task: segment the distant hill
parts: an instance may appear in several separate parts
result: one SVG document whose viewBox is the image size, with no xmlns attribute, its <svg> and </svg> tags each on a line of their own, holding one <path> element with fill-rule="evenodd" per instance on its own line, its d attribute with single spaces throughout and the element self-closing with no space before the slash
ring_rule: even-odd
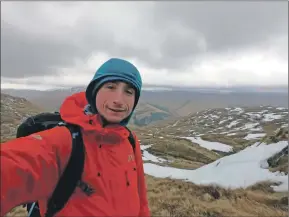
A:
<svg viewBox="0 0 289 217">
<path fill-rule="evenodd" d="M 251 107 L 263 105 L 264 106 L 275 106 L 288 107 L 288 93 L 283 91 L 279 92 L 261 92 L 250 90 L 244 91 L 246 90 L 223 91 L 216 89 L 206 90 L 208 89 L 170 89 L 166 90 L 158 89 L 143 89 L 139 103 L 131 124 L 138 126 L 143 126 L 154 123 L 157 121 L 168 120 L 184 116 L 208 109 L 241 106 Z M 27 90 L 19 90 L 7 89 L 1 91 L 16 96 L 24 97 L 47 112 L 48 111 L 57 110 L 64 98 L 76 92 L 84 91 L 86 87 L 77 87 L 75 88 L 69 88 L 55 89 L 47 91 Z"/>
<path fill-rule="evenodd" d="M 190 115 L 173 120 L 167 120 L 153 124 L 153 125 L 145 127 L 144 130 L 148 129 L 150 131 L 171 135 L 190 136 L 217 135 L 222 135 L 232 137 L 232 138 L 237 136 L 242 137 L 253 137 L 248 134 L 269 134 L 281 127 L 288 127 L 288 108 L 283 107 L 261 106 L 256 107 L 231 107 L 215 109 L 208 109 L 198 112 L 190 114 Z"/>
</svg>

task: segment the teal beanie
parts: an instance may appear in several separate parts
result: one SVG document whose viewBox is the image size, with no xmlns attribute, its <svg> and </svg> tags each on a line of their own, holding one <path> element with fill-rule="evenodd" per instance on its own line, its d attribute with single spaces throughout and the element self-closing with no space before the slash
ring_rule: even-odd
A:
<svg viewBox="0 0 289 217">
<path fill-rule="evenodd" d="M 100 67 L 96 72 L 93 78 L 87 87 L 86 92 L 86 96 L 87 100 L 91 107 L 94 113 L 97 113 L 95 102 L 96 95 L 98 90 L 104 83 L 114 81 L 121 81 L 126 82 L 130 84 L 134 87 L 136 91 L 135 102 L 132 113 L 125 119 L 120 124 L 126 126 L 131 118 L 132 115 L 139 100 L 140 95 L 142 86 L 142 81 L 141 76 L 137 68 L 131 63 L 125 60 L 116 58 L 112 58 L 105 62 Z"/>
</svg>

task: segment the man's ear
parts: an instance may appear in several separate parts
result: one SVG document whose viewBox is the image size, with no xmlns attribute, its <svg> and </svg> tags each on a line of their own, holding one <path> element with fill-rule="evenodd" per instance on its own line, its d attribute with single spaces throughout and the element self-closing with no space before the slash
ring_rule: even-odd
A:
<svg viewBox="0 0 289 217">
<path fill-rule="evenodd" d="M 84 113 L 87 115 L 92 115 L 96 113 L 93 111 L 93 107 L 89 104 L 87 105 L 86 105 L 84 109 Z"/>
</svg>

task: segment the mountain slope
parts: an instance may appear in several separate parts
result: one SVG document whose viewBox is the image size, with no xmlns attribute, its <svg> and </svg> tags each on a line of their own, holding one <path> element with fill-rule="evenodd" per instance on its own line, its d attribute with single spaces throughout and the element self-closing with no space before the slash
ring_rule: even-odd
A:
<svg viewBox="0 0 289 217">
<path fill-rule="evenodd" d="M 41 109 L 30 102 L 23 98 L 18 97 L 14 97 L 6 94 L 1 93 L 1 142 L 4 142 L 10 139 L 15 137 L 16 133 L 16 129 L 19 124 L 26 118 L 32 115 L 39 113 Z"/>
<path fill-rule="evenodd" d="M 153 123 L 153 122 L 163 120 L 173 115 L 164 108 L 159 107 L 146 103 L 140 102 L 137 107 L 132 118 L 132 123 L 138 126 L 144 126 Z"/>
<path fill-rule="evenodd" d="M 199 216 L 285 216 L 288 209 L 288 155 L 288 143 L 287 110 L 283 108 L 262 107 L 258 108 L 234 108 L 206 110 L 172 122 L 166 121 L 162 124 L 156 124 L 138 130 L 143 146 L 145 169 L 149 186 L 149 194 L 152 199 L 150 203 L 154 215 L 189 216 L 192 212 Z M 221 136 L 220 142 L 226 139 L 226 144 L 230 144 L 234 151 L 223 153 L 217 150 L 221 149 L 218 140 Z M 205 163 L 201 163 L 203 157 L 195 152 L 189 151 L 192 147 L 199 152 L 203 148 L 203 153 L 209 156 L 215 156 Z M 179 161 L 177 157 L 182 158 L 183 155 L 187 160 L 184 166 L 184 161 Z M 273 131 L 281 126 L 281 131 Z M 231 135 L 228 131 L 232 130 L 235 134 Z M 255 123 L 250 126 L 247 121 Z M 264 134 L 255 135 L 258 131 Z M 255 137 L 250 134 L 251 130 Z M 199 164 L 193 163 L 198 160 Z M 156 155 L 151 157 L 150 153 Z"/>
<path fill-rule="evenodd" d="M 146 128 L 147 130 L 163 134 L 184 136 L 188 137 L 193 136 L 210 137 L 226 137 L 230 139 L 242 139 L 244 142 L 252 140 L 255 138 L 259 138 L 263 136 L 267 133 L 268 134 L 281 127 L 288 127 L 288 108 L 265 106 L 260 106 L 258 107 L 236 107 L 220 109 L 209 109 L 199 112 L 194 113 L 188 116 L 171 121 L 160 122 Z"/>
<path fill-rule="evenodd" d="M 142 144 L 145 145 L 150 145 L 146 150 L 157 156 L 171 161 L 157 163 L 161 165 L 171 166 L 184 169 L 195 169 L 210 163 L 226 156 L 235 154 L 255 144 L 259 144 L 264 143 L 268 144 L 286 140 L 288 139 L 288 126 L 287 121 L 288 109 L 277 107 L 254 107 L 250 108 L 246 107 L 241 108 L 210 109 L 195 113 L 187 117 L 172 121 L 164 121 L 164 123 L 151 125 L 138 130 Z M 272 161 L 272 165 L 269 165 L 272 170 L 285 172 L 284 170 L 289 163 L 285 160 L 288 155 L 285 148 L 281 155 Z M 281 129 L 282 133 L 276 137 L 276 130 Z"/>
</svg>

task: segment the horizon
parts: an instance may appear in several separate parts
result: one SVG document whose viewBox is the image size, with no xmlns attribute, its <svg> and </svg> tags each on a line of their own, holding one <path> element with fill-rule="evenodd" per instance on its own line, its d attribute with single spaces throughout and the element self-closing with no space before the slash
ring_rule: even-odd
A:
<svg viewBox="0 0 289 217">
<path fill-rule="evenodd" d="M 253 85 L 248 86 L 250 85 L 244 86 L 246 85 L 238 86 L 214 86 L 216 87 L 208 86 L 186 86 L 166 85 L 158 85 L 144 84 L 141 91 L 189 91 L 187 92 L 194 91 L 217 90 L 221 91 L 242 92 L 246 91 L 247 92 L 284 92 L 288 93 L 288 85 L 262 85 L 264 86 L 257 85 L 253 86 Z M 1 83 L 1 90 L 15 90 L 22 91 L 20 90 L 41 91 L 66 90 L 73 89 L 84 88 L 88 85 L 86 85 L 64 86 L 51 87 L 41 88 L 29 85 L 25 87 L 21 86 L 17 88 L 15 85 L 7 86 L 3 87 Z"/>
</svg>

